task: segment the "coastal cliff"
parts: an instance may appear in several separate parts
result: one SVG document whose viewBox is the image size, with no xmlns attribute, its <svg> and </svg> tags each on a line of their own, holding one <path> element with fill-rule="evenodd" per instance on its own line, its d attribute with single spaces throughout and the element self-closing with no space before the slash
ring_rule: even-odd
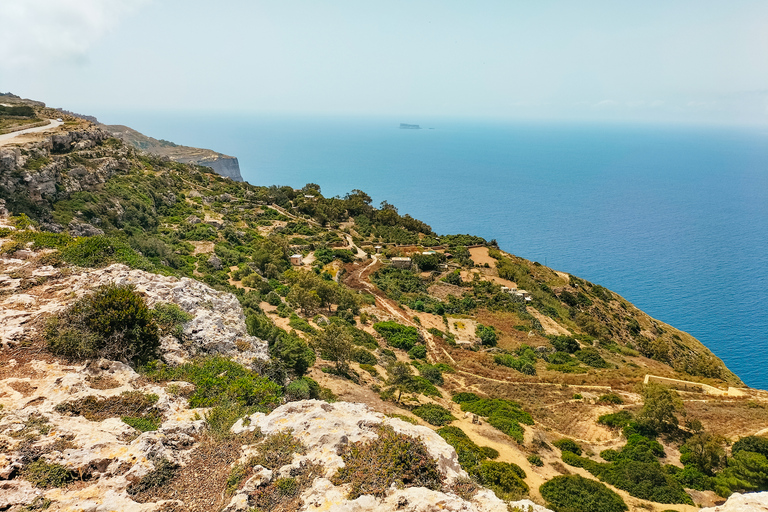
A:
<svg viewBox="0 0 768 512">
<path fill-rule="evenodd" d="M 136 148 L 161 157 L 167 157 L 174 161 L 204 166 L 213 169 L 216 173 L 237 181 L 243 181 L 237 158 L 206 149 L 183 146 L 164 140 L 155 139 L 123 125 L 104 125 L 103 128 L 113 135 L 127 142 Z"/>
</svg>

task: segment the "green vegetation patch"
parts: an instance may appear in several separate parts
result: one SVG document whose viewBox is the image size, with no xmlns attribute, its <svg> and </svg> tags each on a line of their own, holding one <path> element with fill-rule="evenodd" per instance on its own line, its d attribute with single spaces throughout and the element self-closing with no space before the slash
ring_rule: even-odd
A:
<svg viewBox="0 0 768 512">
<path fill-rule="evenodd" d="M 53 353 L 76 359 L 103 357 L 114 360 L 121 360 L 140 364 L 156 357 L 160 346 L 158 327 L 143 297 L 131 286 L 110 284 L 99 287 L 92 293 L 80 299 L 61 314 L 50 319 L 44 332 L 48 347 Z"/>
<path fill-rule="evenodd" d="M 473 467 L 470 473 L 476 480 L 480 484 L 492 490 L 500 498 L 506 500 L 518 500 L 528 493 L 529 487 L 524 481 L 526 474 L 520 467 L 512 463 L 485 460 Z"/>
<path fill-rule="evenodd" d="M 374 324 L 373 327 L 387 342 L 390 346 L 408 351 L 412 349 L 420 340 L 418 331 L 416 327 L 406 326 L 393 321 L 386 321 Z"/>
<path fill-rule="evenodd" d="M 541 485 L 539 489 L 542 496 L 547 502 L 547 506 L 556 512 L 581 512 L 585 511 L 596 512 L 623 512 L 629 509 L 621 497 L 602 483 L 576 475 L 564 475 L 556 477 Z"/>
<path fill-rule="evenodd" d="M 155 468 L 144 476 L 138 481 L 128 486 L 127 491 L 129 495 L 134 496 L 150 491 L 155 488 L 162 486 L 173 479 L 179 466 L 163 458 L 154 461 Z"/>
<path fill-rule="evenodd" d="M 497 364 L 509 367 L 527 375 L 536 375 L 536 352 L 529 346 L 524 344 L 516 350 L 517 357 L 510 354 L 498 354 L 494 356 L 494 362 Z"/>
<path fill-rule="evenodd" d="M 444 426 L 456 419 L 448 409 L 437 404 L 424 404 L 413 409 L 411 412 L 429 423 L 436 426 Z"/>
<path fill-rule="evenodd" d="M 31 463 L 24 468 L 22 473 L 25 478 L 36 487 L 43 488 L 63 487 L 74 480 L 76 474 L 64 466 L 59 464 L 49 462 L 41 458 Z"/>
<path fill-rule="evenodd" d="M 105 397 L 88 396 L 72 402 L 67 402 L 57 405 L 55 410 L 61 414 L 79 415 L 90 421 L 100 421 L 113 417 L 120 417 L 125 423 L 142 432 L 157 430 L 162 423 L 162 415 L 155 405 L 158 400 L 158 396 L 154 394 L 148 394 L 138 391 L 126 391 L 117 396 Z"/>
<path fill-rule="evenodd" d="M 599 463 L 587 458 L 583 458 L 570 451 L 563 451 L 562 458 L 565 463 L 577 467 L 582 467 L 600 479 L 638 498 L 661 503 L 669 503 L 694 504 L 674 475 L 675 470 L 660 464 L 656 458 L 664 456 L 662 446 L 656 441 L 637 434 L 629 435 L 627 443 L 621 450 L 605 450 L 600 454 L 609 463 Z"/>
<path fill-rule="evenodd" d="M 461 405 L 461 409 L 487 418 L 489 424 L 513 438 L 519 443 L 523 443 L 524 431 L 520 424 L 533 425 L 533 419 L 529 413 L 523 410 L 518 402 L 502 399 L 482 399 L 471 393 L 460 393 L 453 396 L 453 400 Z"/>
<path fill-rule="evenodd" d="M 290 429 L 286 429 L 266 436 L 257 446 L 256 453 L 249 461 L 249 465 L 261 465 L 268 469 L 276 470 L 286 465 L 291 463 L 294 454 L 305 454 L 307 450 L 301 441 L 294 437 Z"/>
<path fill-rule="evenodd" d="M 421 440 L 397 433 L 390 427 L 380 424 L 374 430 L 378 437 L 373 441 L 353 443 L 344 447 L 341 453 L 345 466 L 337 471 L 332 480 L 334 485 L 351 484 L 348 499 L 352 500 L 364 495 L 384 496 L 393 483 L 400 487 L 425 487 L 436 491 L 442 487 L 444 477 L 440 472 L 436 463 Z"/>
</svg>

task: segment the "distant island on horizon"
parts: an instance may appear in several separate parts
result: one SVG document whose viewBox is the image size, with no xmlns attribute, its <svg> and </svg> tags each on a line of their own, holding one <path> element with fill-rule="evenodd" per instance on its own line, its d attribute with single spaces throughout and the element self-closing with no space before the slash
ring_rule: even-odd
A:
<svg viewBox="0 0 768 512">
<path fill-rule="evenodd" d="M 417 129 L 415 130 L 421 129 L 420 125 L 416 124 L 414 124 L 400 123 L 400 129 Z"/>
</svg>

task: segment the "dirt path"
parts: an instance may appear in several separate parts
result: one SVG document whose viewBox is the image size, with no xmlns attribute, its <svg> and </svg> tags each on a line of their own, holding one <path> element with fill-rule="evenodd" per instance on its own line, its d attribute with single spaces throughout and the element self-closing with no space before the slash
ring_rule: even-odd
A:
<svg viewBox="0 0 768 512">
<path fill-rule="evenodd" d="M 64 124 L 62 121 L 53 120 L 51 119 L 48 125 L 37 127 L 24 129 L 0 135 L 0 146 L 12 143 L 21 142 L 26 142 L 21 140 L 15 140 L 16 137 L 27 134 L 46 131 L 54 129 Z"/>
</svg>

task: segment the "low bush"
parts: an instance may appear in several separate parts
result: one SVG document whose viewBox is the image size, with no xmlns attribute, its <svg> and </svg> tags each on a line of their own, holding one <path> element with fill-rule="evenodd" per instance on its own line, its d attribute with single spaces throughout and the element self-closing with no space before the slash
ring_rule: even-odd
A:
<svg viewBox="0 0 768 512">
<path fill-rule="evenodd" d="M 602 424 L 611 428 L 621 429 L 628 425 L 633 420 L 633 416 L 631 412 L 624 410 L 600 416 L 598 418 L 598 423 Z"/>
<path fill-rule="evenodd" d="M 384 338 L 390 346 L 408 351 L 412 349 L 419 340 L 418 330 L 414 327 L 403 325 L 393 321 L 387 321 L 385 322 L 379 322 L 373 325 L 373 328 Z"/>
<path fill-rule="evenodd" d="M 418 344 L 414 346 L 408 352 L 408 356 L 412 359 L 425 359 L 427 354 L 426 346 Z"/>
<path fill-rule="evenodd" d="M 449 410 L 437 404 L 424 404 L 413 409 L 411 412 L 429 423 L 436 426 L 443 426 L 457 419 L 450 413 Z"/>
<path fill-rule="evenodd" d="M 306 453 L 306 447 L 297 439 L 293 435 L 291 429 L 287 429 L 282 431 L 271 434 L 263 438 L 256 448 L 256 454 L 249 460 L 249 464 L 254 465 L 260 465 L 272 470 L 276 470 L 292 462 L 294 453 L 302 454 Z"/>
<path fill-rule="evenodd" d="M 576 455 L 581 455 L 582 451 L 581 447 L 574 441 L 570 439 L 565 438 L 553 442 L 554 447 L 555 446 L 563 452 L 568 452 L 572 453 Z"/>
<path fill-rule="evenodd" d="M 75 473 L 64 466 L 56 463 L 51 463 L 41 458 L 24 467 L 22 473 L 25 478 L 36 487 L 43 488 L 63 487 L 75 479 Z"/>
<path fill-rule="evenodd" d="M 318 399 L 321 395 L 321 387 L 316 381 L 308 377 L 304 376 L 293 381 L 286 386 L 285 391 L 286 400 L 291 401 L 296 401 L 310 399 Z"/>
<path fill-rule="evenodd" d="M 459 463 L 464 470 L 468 472 L 476 465 L 489 458 L 484 448 L 479 446 L 470 439 L 459 427 L 451 426 L 446 426 L 436 431 L 442 438 L 456 450 Z"/>
<path fill-rule="evenodd" d="M 524 481 L 526 474 L 520 467 L 515 464 L 503 462 L 489 461 L 485 460 L 476 465 L 470 470 L 470 474 L 482 485 L 492 490 L 500 498 L 506 500 L 517 500 L 523 497 L 529 490 L 528 486 Z"/>
<path fill-rule="evenodd" d="M 437 365 L 422 364 L 419 368 L 419 372 L 421 376 L 429 381 L 433 384 L 437 386 L 442 386 L 444 383 L 444 381 L 441 368 Z"/>
<path fill-rule="evenodd" d="M 519 423 L 533 425 L 533 419 L 530 414 L 523 410 L 517 402 L 501 399 L 481 399 L 470 393 L 465 394 L 461 393 L 453 396 L 453 400 L 461 400 L 461 409 L 487 418 L 489 424 L 513 438 L 519 443 L 523 443 L 524 430 Z M 477 398 L 474 400 L 470 399 L 473 397 Z"/>
<path fill-rule="evenodd" d="M 609 393 L 599 397 L 597 401 L 601 403 L 619 405 L 625 403 L 621 396 L 616 393 Z"/>
<path fill-rule="evenodd" d="M 397 433 L 390 426 L 380 425 L 375 428 L 377 440 L 353 443 L 344 447 L 341 453 L 345 466 L 339 469 L 332 479 L 333 485 L 351 484 L 347 498 L 352 500 L 364 495 L 384 496 L 393 483 L 401 487 L 424 487 L 434 490 L 441 489 L 444 478 L 436 463 L 421 440 Z"/>
<path fill-rule="evenodd" d="M 80 299 L 58 316 L 52 317 L 46 327 L 44 334 L 49 350 L 55 354 L 78 359 L 101 357 L 140 364 L 149 361 L 157 356 L 160 343 L 158 326 L 143 297 L 135 291 L 133 287 L 110 284 L 98 288 L 92 293 Z"/>
<path fill-rule="evenodd" d="M 603 359 L 602 357 L 596 349 L 592 347 L 587 347 L 575 352 L 575 357 L 587 365 L 596 368 L 610 368 L 612 365 Z"/>
<path fill-rule="evenodd" d="M 547 502 L 547 506 L 557 512 L 581 512 L 585 511 L 596 512 L 623 512 L 629 509 L 621 497 L 603 484 L 599 482 L 576 475 L 564 475 L 555 477 L 540 486 L 539 490 L 542 496 Z"/>
<path fill-rule="evenodd" d="M 151 310 L 154 319 L 162 335 L 171 335 L 181 340 L 183 330 L 183 325 L 195 317 L 181 309 L 178 305 L 171 303 L 157 303 Z"/>
<path fill-rule="evenodd" d="M 254 406 L 265 412 L 279 405 L 281 393 L 280 386 L 233 361 L 221 356 L 208 356 L 174 367 L 159 363 L 154 363 L 142 368 L 142 372 L 149 378 L 156 381 L 180 380 L 190 382 L 195 385 L 195 391 L 190 398 L 190 407 L 208 407 L 232 403 L 245 406 Z"/>
<path fill-rule="evenodd" d="M 528 462 L 533 466 L 536 467 L 541 467 L 545 464 L 544 463 L 540 456 L 536 454 L 532 454 L 527 457 Z"/>
<path fill-rule="evenodd" d="M 369 351 L 364 348 L 358 347 L 354 347 L 351 352 L 351 360 L 356 362 L 362 365 L 373 365 L 377 364 L 377 359 L 375 355 Z"/>
</svg>

